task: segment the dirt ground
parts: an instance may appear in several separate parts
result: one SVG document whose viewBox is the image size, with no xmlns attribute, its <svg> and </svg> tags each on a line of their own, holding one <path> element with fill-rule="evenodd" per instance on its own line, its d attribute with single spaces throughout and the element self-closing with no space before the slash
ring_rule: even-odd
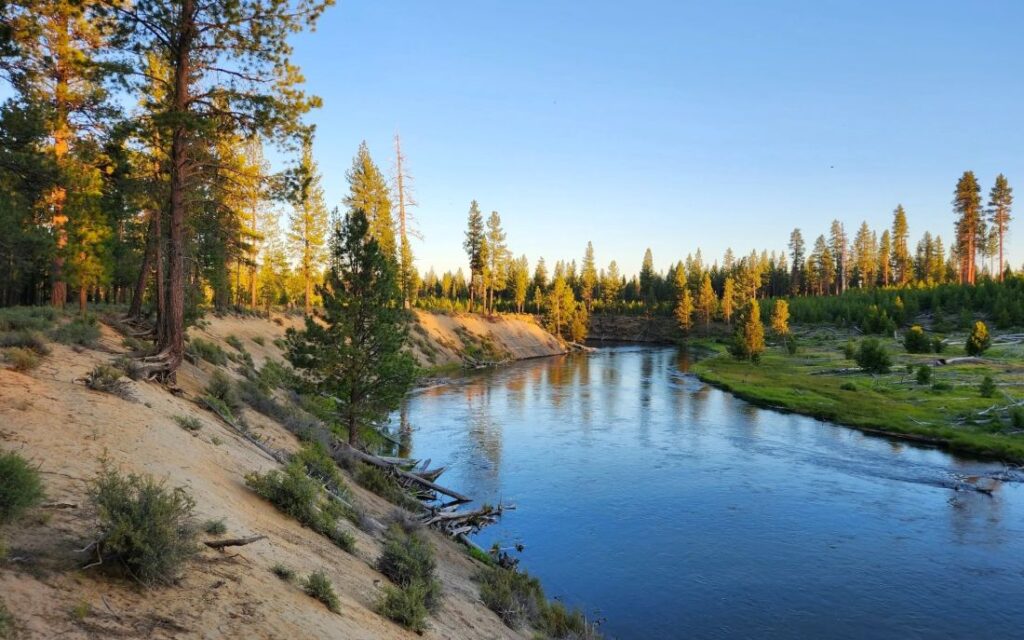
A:
<svg viewBox="0 0 1024 640">
<path fill-rule="evenodd" d="M 15 619 L 15 638 L 340 638 L 419 638 L 375 613 L 373 608 L 386 579 L 372 567 L 381 549 L 381 541 L 350 525 L 357 542 L 354 556 L 274 509 L 245 486 L 244 474 L 274 468 L 278 464 L 194 401 L 214 368 L 207 363 L 183 365 L 178 376 L 183 395 L 173 395 L 159 384 L 131 382 L 132 401 L 89 389 L 79 380 L 97 364 L 107 362 L 125 351 L 121 336 L 105 325 L 99 349 L 77 349 L 55 344 L 40 367 L 26 374 L 0 367 L 0 450 L 16 450 L 39 467 L 47 490 L 46 504 L 23 521 L 0 530 L 9 545 L 8 559 L 0 564 L 0 596 Z M 221 552 L 205 548 L 173 586 L 147 589 L 91 569 L 80 569 L 92 559 L 83 549 L 96 537 L 96 520 L 87 498 L 87 487 L 105 460 L 122 471 L 151 474 L 172 486 L 184 486 L 196 500 L 198 519 L 225 519 L 230 538 L 264 534 L 267 540 Z M 444 595 L 440 610 L 431 616 L 425 638 L 493 639 L 527 637 L 509 629 L 481 603 L 472 577 L 480 566 L 451 541 L 431 531 Z M 419 314 L 428 333 L 450 341 L 457 325 L 490 336 L 519 358 L 543 354 L 560 346 L 531 322 Z M 238 337 L 257 363 L 280 355 L 273 343 L 297 319 L 214 318 L 191 334 L 219 343 L 227 351 L 226 337 Z M 333 614 L 294 585 L 278 579 L 270 569 L 280 562 L 302 576 L 322 568 L 332 580 L 341 600 L 341 614 Z M 274 447 L 293 451 L 299 444 L 289 432 L 268 418 L 245 409 L 245 416 Z M 354 498 L 369 516 L 384 521 L 396 508 L 350 482 Z M 203 427 L 194 433 L 179 427 L 174 416 L 193 416 Z"/>
</svg>

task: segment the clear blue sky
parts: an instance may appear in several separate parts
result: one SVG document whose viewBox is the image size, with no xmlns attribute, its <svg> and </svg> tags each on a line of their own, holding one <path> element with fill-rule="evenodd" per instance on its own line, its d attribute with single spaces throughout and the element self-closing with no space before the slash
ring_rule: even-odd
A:
<svg viewBox="0 0 1024 640">
<path fill-rule="evenodd" d="M 363 138 L 382 169 L 391 171 L 393 133 L 400 130 L 420 205 L 416 213 L 425 239 L 415 245 L 420 269 L 463 266 L 462 235 L 470 199 L 502 214 L 511 250 L 531 259 L 580 258 L 589 238 L 602 266 L 614 257 L 628 273 L 638 268 L 645 247 L 651 246 L 659 270 L 701 246 L 706 257 L 719 257 L 728 245 L 739 255 L 753 248 L 784 249 L 791 229 L 800 226 L 809 245 L 837 217 L 853 232 L 863 219 L 881 232 L 898 202 L 907 207 L 913 243 L 926 228 L 951 241 L 953 218 L 950 203 L 956 180 L 966 168 L 976 171 L 986 196 L 997 172 L 1005 173 L 1018 193 L 1020 222 L 1011 225 L 1010 254 L 1016 268 L 1024 256 L 1024 158 L 1024 2 L 950 2 L 774 1 L 682 2 L 643 0 L 625 2 L 342 0 L 326 13 L 317 31 L 297 37 L 295 59 L 325 106 L 310 118 L 319 127 L 315 150 L 330 206 L 339 203 L 346 189 L 344 173 Z"/>
</svg>

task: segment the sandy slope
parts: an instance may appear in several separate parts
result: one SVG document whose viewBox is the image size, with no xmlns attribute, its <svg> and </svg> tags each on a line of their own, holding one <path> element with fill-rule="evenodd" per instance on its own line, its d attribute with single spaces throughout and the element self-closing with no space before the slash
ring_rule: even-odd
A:
<svg viewBox="0 0 1024 640">
<path fill-rule="evenodd" d="M 133 383 L 134 402 L 90 390 L 74 380 L 122 350 L 120 336 L 105 326 L 101 350 L 76 351 L 57 344 L 39 369 L 25 375 L 0 367 L 0 449 L 17 450 L 40 466 L 51 503 L 71 503 L 75 508 L 39 508 L 26 522 L 4 528 L 11 558 L 0 566 L 0 596 L 15 616 L 21 638 L 417 638 L 373 612 L 375 599 L 386 579 L 372 568 L 381 543 L 353 527 L 358 553 L 349 555 L 277 511 L 244 487 L 244 474 L 273 468 L 276 464 L 193 401 L 212 370 L 208 364 L 183 366 L 178 378 L 185 395 L 177 397 L 155 384 Z M 177 586 L 145 590 L 80 567 L 89 560 L 88 553 L 77 553 L 95 537 L 95 520 L 86 496 L 87 482 L 97 474 L 102 456 L 124 471 L 151 473 L 173 486 L 185 486 L 196 499 L 199 518 L 225 518 L 231 537 L 265 533 L 269 539 L 225 553 L 205 549 L 188 567 Z M 471 576 L 478 568 L 455 544 L 433 532 L 444 596 L 442 609 L 432 617 L 426 638 L 520 638 L 481 604 Z M 193 334 L 220 342 L 229 335 L 239 336 L 256 361 L 278 356 L 272 342 L 294 319 L 277 324 L 257 319 L 211 318 L 208 327 Z M 274 577 L 269 568 L 280 562 L 303 574 L 325 568 L 342 599 L 341 614 L 332 614 L 297 588 Z M 517 354 L 538 355 L 558 344 L 544 343 L 529 323 L 498 322 L 509 330 L 500 343 Z M 278 448 L 296 449 L 296 439 L 274 422 L 247 410 L 246 418 Z M 467 316 L 458 320 L 430 316 L 428 330 L 448 338 L 456 322 L 481 333 L 494 324 Z M 371 516 L 384 520 L 394 507 L 350 483 L 356 499 Z M 194 415 L 204 426 L 195 436 L 179 427 L 173 416 Z M 251 341 L 262 335 L 264 347 Z"/>
</svg>

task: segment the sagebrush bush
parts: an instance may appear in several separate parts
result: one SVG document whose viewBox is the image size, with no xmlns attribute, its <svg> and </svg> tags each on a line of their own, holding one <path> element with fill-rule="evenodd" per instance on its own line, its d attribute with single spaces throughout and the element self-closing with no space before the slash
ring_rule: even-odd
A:
<svg viewBox="0 0 1024 640">
<path fill-rule="evenodd" d="M 231 409 L 232 415 L 240 409 L 242 404 L 234 384 L 228 376 L 221 371 L 218 370 L 213 372 L 207 385 L 205 390 L 207 395 L 219 401 Z"/>
<path fill-rule="evenodd" d="M 56 317 L 56 310 L 51 307 L 9 307 L 0 309 L 0 332 L 13 331 L 22 331 L 31 330 L 35 331 L 48 329 L 53 323 Z"/>
<path fill-rule="evenodd" d="M 385 585 L 376 606 L 376 611 L 381 615 L 417 633 L 425 631 L 429 610 L 426 604 L 428 588 L 423 585 L 416 583 L 404 588 Z"/>
<path fill-rule="evenodd" d="M 0 638 L 8 638 L 13 631 L 14 623 L 14 618 L 7 608 L 5 603 L 0 599 Z"/>
<path fill-rule="evenodd" d="M 122 379 L 124 375 L 122 370 L 110 365 L 105 365 L 101 364 L 94 367 L 92 371 L 86 375 L 85 380 L 86 384 L 89 388 L 94 390 L 112 394 L 125 399 L 133 399 L 132 388 L 130 383 Z"/>
<path fill-rule="evenodd" d="M 291 582 L 295 580 L 296 575 L 294 570 L 280 563 L 276 563 L 271 569 L 272 573 L 279 578 L 287 582 Z"/>
<path fill-rule="evenodd" d="M 841 384 L 839 388 L 846 391 L 852 391 L 856 392 L 858 390 L 856 385 L 852 382 L 847 381 Z"/>
<path fill-rule="evenodd" d="M 319 570 L 309 575 L 303 582 L 303 589 L 307 594 L 323 603 L 329 610 L 335 613 L 340 613 L 340 601 L 334 590 L 332 583 L 323 570 Z"/>
<path fill-rule="evenodd" d="M 16 452 L 0 453 L 0 524 L 12 522 L 20 517 L 28 510 L 40 503 L 44 496 L 43 485 L 38 470 Z"/>
<path fill-rule="evenodd" d="M 39 366 L 41 359 L 36 352 L 26 348 L 20 347 L 14 347 L 2 350 L 3 359 L 13 370 L 23 372 L 34 369 Z"/>
<path fill-rule="evenodd" d="M 361 486 L 397 505 L 412 511 L 422 510 L 422 504 L 399 484 L 395 478 L 383 470 L 367 464 L 360 464 L 356 467 L 355 478 L 356 482 Z"/>
<path fill-rule="evenodd" d="M 52 335 L 53 339 L 63 344 L 90 347 L 94 347 L 100 338 L 101 332 L 96 319 L 91 316 L 84 318 L 77 318 L 59 326 L 53 330 Z"/>
<path fill-rule="evenodd" d="M 222 348 L 218 345 L 197 337 L 190 340 L 187 349 L 190 354 L 195 357 L 206 361 L 218 366 L 226 365 L 228 360 L 227 355 Z"/>
<path fill-rule="evenodd" d="M 843 352 L 845 359 L 850 360 L 854 360 L 856 356 L 857 351 L 857 347 L 853 341 L 849 341 L 843 345 Z"/>
<path fill-rule="evenodd" d="M 181 568 L 197 551 L 195 540 L 197 533 L 193 515 L 195 502 L 183 487 L 167 488 L 164 483 L 146 475 L 123 475 L 106 466 L 90 487 L 90 498 L 97 509 L 101 536 L 96 544 L 97 552 L 105 565 L 121 568 L 129 576 L 143 585 L 169 584 L 177 577 Z"/>
<path fill-rule="evenodd" d="M 427 607 L 432 609 L 439 601 L 440 591 L 435 576 L 436 563 L 433 550 L 428 540 L 418 532 L 407 532 L 400 526 L 394 524 L 386 531 L 383 551 L 376 564 L 378 570 L 394 583 L 403 588 L 418 583 L 426 589 Z"/>
<path fill-rule="evenodd" d="M 302 524 L 327 537 L 338 546 L 348 552 L 354 551 L 355 540 L 351 533 L 339 529 L 338 520 L 345 515 L 345 507 L 326 497 L 321 490 L 320 484 L 306 475 L 304 466 L 299 460 L 293 460 L 282 471 L 273 470 L 263 474 L 253 473 L 246 476 L 245 483 L 259 495 L 273 504 L 281 511 L 293 517 Z"/>
<path fill-rule="evenodd" d="M 547 601 L 539 581 L 526 573 L 494 566 L 483 570 L 476 578 L 480 585 L 480 596 L 485 605 L 497 614 L 507 626 L 514 629 L 529 624 L 541 632 L 541 638 L 571 638 L 581 640 L 597 639 L 601 637 L 594 625 L 590 624 L 579 610 L 569 610 L 561 603 Z"/>
<path fill-rule="evenodd" d="M 218 536 L 223 535 L 227 532 L 227 528 L 224 518 L 219 519 L 211 519 L 206 521 L 203 525 L 203 531 L 208 534 Z"/>
<path fill-rule="evenodd" d="M 308 475 L 320 481 L 328 488 L 336 493 L 347 493 L 347 489 L 337 465 L 327 452 L 326 447 L 318 442 L 309 442 L 304 445 L 300 451 L 293 455 L 293 459 L 297 460 L 302 463 Z"/>
<path fill-rule="evenodd" d="M 538 580 L 525 573 L 499 567 L 490 567 L 481 572 L 477 578 L 480 584 L 480 596 L 485 605 L 499 616 L 506 625 L 512 628 L 518 628 L 535 620 L 541 615 L 545 602 L 543 590 Z"/>
<path fill-rule="evenodd" d="M 233 335 L 228 335 L 225 339 L 226 343 L 238 351 L 244 351 L 244 347 L 240 339 L 236 336 L 232 334 Z"/>
<path fill-rule="evenodd" d="M 1020 429 L 1024 428 L 1024 407 L 1014 407 L 1010 412 L 1010 419 L 1012 427 L 1016 429 Z"/>
<path fill-rule="evenodd" d="M 185 416 L 177 415 L 172 419 L 182 428 L 188 431 L 193 432 L 200 430 L 202 427 L 202 423 L 196 418 L 192 416 Z"/>
<path fill-rule="evenodd" d="M 49 355 L 51 349 L 47 344 L 45 338 L 37 332 L 26 330 L 16 330 L 18 331 L 0 332 L 0 348 L 21 348 L 28 349 L 41 356 Z"/>
</svg>

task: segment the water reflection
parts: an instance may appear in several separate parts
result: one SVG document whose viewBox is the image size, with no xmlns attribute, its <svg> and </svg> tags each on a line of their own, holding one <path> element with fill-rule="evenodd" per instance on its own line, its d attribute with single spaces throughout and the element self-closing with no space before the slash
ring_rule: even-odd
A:
<svg viewBox="0 0 1024 640">
<path fill-rule="evenodd" d="M 696 637 L 959 637 L 975 635 L 1014 637 L 1024 623 L 1024 612 L 1007 604 L 1010 594 L 1024 594 L 1024 493 L 1016 482 L 1001 487 L 993 496 L 949 490 L 952 474 L 989 473 L 994 467 L 867 435 L 803 417 L 761 410 L 684 375 L 690 359 L 678 350 L 622 347 L 597 352 L 526 362 L 413 396 L 398 415 L 404 443 L 411 428 L 411 453 L 450 467 L 441 482 L 487 502 L 512 501 L 519 507 L 479 537 L 482 544 L 524 542 L 523 565 L 543 579 L 549 592 L 607 617 L 609 634 L 622 638 L 670 638 L 681 628 Z"/>
</svg>

